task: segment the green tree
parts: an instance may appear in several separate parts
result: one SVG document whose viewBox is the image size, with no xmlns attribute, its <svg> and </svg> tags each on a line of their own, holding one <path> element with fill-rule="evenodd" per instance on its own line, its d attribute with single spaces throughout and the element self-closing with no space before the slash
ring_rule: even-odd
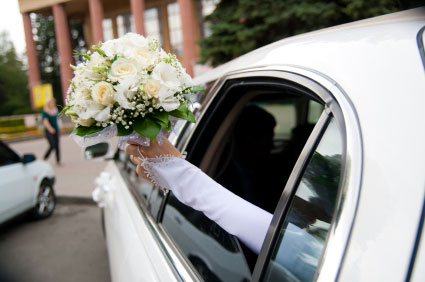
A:
<svg viewBox="0 0 425 282">
<path fill-rule="evenodd" d="M 18 57 L 13 44 L 11 41 L 7 32 L 1 32 L 0 35 L 0 109 L 0 115 L 6 115 L 21 114 L 31 112 L 26 72 L 23 62 Z"/>
<path fill-rule="evenodd" d="M 422 1 L 412 0 L 338 0 L 332 1 L 324 0 L 223 0 L 217 6 L 214 12 L 203 20 L 209 23 L 211 30 L 210 36 L 200 40 L 201 52 L 201 63 L 209 63 L 214 66 L 221 64 L 257 48 L 286 37 L 344 23 L 402 10 L 420 5 Z"/>
<path fill-rule="evenodd" d="M 58 104 L 62 104 L 63 101 L 60 74 L 59 57 L 57 49 L 57 44 L 55 35 L 54 20 L 53 16 L 44 16 L 40 14 L 32 14 L 32 24 L 34 28 L 34 39 L 36 46 L 37 54 L 40 66 L 40 73 L 42 82 L 52 84 L 53 92 Z M 84 40 L 83 27 L 81 22 L 74 20 L 69 20 L 72 48 L 81 52 L 86 52 L 86 44 Z M 74 59 L 78 62 L 79 59 L 77 55 Z"/>
</svg>

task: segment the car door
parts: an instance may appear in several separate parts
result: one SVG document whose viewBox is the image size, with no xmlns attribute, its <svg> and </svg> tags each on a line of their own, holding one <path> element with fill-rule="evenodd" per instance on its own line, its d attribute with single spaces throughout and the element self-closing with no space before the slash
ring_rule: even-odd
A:
<svg viewBox="0 0 425 282">
<path fill-rule="evenodd" d="M 290 188 L 286 187 L 291 180 L 291 171 L 304 171 L 307 161 L 300 165 L 296 160 L 312 157 L 314 150 L 307 154 L 303 149 L 310 135 L 314 134 L 312 143 L 317 145 L 323 135 L 324 128 L 330 123 L 330 112 L 335 111 L 338 117 L 342 116 L 337 104 L 327 90 L 310 79 L 295 75 L 291 73 L 263 71 L 231 75 L 216 84 L 216 94 L 206 93 L 213 98 L 204 102 L 209 106 L 200 113 L 201 119 L 187 131 L 178 143 L 179 148 L 187 152 L 187 159 L 202 169 L 218 182 L 239 196 L 272 213 L 278 218 L 280 212 L 279 205 L 289 206 L 286 200 L 282 200 L 282 191 L 294 189 L 295 183 L 290 183 Z M 264 256 L 270 253 L 270 244 L 277 244 L 268 242 L 269 249 L 264 249 L 259 256 L 251 252 L 236 238 L 226 232 L 199 212 L 180 204 L 171 193 L 167 197 L 163 212 L 160 218 L 160 226 L 166 234 L 168 249 L 173 251 L 173 264 L 182 264 L 181 270 L 185 275 L 206 281 L 258 281 L 259 277 L 257 268 L 265 269 Z M 248 115 L 243 115 L 244 109 L 255 106 L 258 120 L 262 110 L 275 118 L 274 136 L 272 149 L 267 159 L 263 159 L 252 173 L 241 173 L 235 167 L 228 169 L 235 160 L 233 156 L 244 147 L 249 157 L 256 158 L 254 150 L 260 148 L 257 144 L 266 144 L 262 137 L 268 134 L 263 128 L 267 128 L 266 116 L 259 125 Z M 310 208 L 314 211 L 322 214 L 321 219 L 330 224 L 332 211 L 327 208 L 325 213 L 322 208 Z M 338 128 L 342 130 L 339 134 L 345 138 L 343 122 L 338 121 Z M 332 203 L 336 203 L 340 191 L 338 185 Z M 337 172 L 342 175 L 344 166 L 340 166 Z M 243 134 L 255 128 L 254 134 Z M 240 142 L 237 135 L 241 135 L 245 138 Z M 275 226 L 269 230 L 276 235 Z M 251 174 L 257 174 L 261 176 L 253 178 Z M 248 188 L 240 189 L 248 182 Z M 297 202 L 305 203 L 301 197 Z M 309 191 L 306 195 L 311 196 L 313 192 Z M 339 164 L 344 163 L 340 157 Z M 254 185 L 258 191 L 252 190 Z M 340 151 L 339 156 L 345 155 Z"/>
<path fill-rule="evenodd" d="M 272 224 L 260 254 L 254 254 L 236 238 L 200 213 L 179 203 L 171 193 L 165 194 L 157 188 L 148 185 L 135 176 L 134 167 L 125 154 L 119 154 L 122 160 L 120 171 L 126 175 L 128 189 L 119 190 L 119 194 L 127 194 L 125 202 L 114 196 L 109 213 L 105 208 L 106 221 L 114 220 L 123 222 L 126 216 L 125 224 L 106 228 L 108 244 L 116 244 L 114 255 L 110 249 L 111 265 L 115 261 L 119 267 L 111 266 L 113 281 L 122 281 L 114 272 L 119 271 L 136 275 L 144 274 L 153 280 L 166 281 L 180 280 L 189 281 L 261 281 L 268 268 L 272 252 L 279 244 L 280 224 L 295 194 L 296 188 L 325 131 L 335 118 L 342 144 L 339 175 L 344 175 L 344 185 L 338 184 L 337 191 L 332 194 L 334 207 L 339 212 L 337 218 L 349 223 L 353 220 L 353 209 L 351 203 L 340 213 L 341 194 L 355 204 L 358 191 L 354 189 L 345 191 L 347 185 L 358 187 L 357 169 L 346 176 L 346 149 L 359 150 L 361 143 L 355 128 L 345 126 L 343 112 L 347 112 L 348 119 L 354 120 L 349 102 L 342 100 L 337 103 L 332 94 L 336 93 L 344 97 L 333 85 L 315 73 L 307 73 L 303 69 L 298 76 L 293 68 L 289 70 L 256 71 L 233 74 L 216 83 L 200 102 L 200 110 L 195 113 L 199 122 L 195 125 L 186 123 L 176 137 L 171 138 L 182 152 L 187 153 L 187 159 L 202 169 L 217 181 L 228 181 L 227 188 L 274 214 Z M 273 116 L 276 122 L 270 155 L 266 162 L 260 162 L 260 170 L 272 173 L 251 181 L 256 183 L 263 193 L 245 194 L 228 180 L 236 179 L 242 186 L 249 178 L 249 174 L 232 174 L 232 170 L 226 171 L 237 148 L 244 147 L 234 142 L 237 123 L 240 116 L 244 108 L 253 106 Z M 320 231 L 325 240 L 324 246 L 313 252 L 315 262 L 307 273 L 311 276 L 319 268 L 325 273 L 335 274 L 341 262 L 343 251 L 350 229 L 349 224 L 343 230 L 329 235 Z M 328 208 L 312 208 L 306 210 L 318 212 L 321 216 L 314 228 L 333 230 L 335 226 L 335 214 Z M 296 202 L 306 205 L 313 192 L 302 192 Z M 350 155 L 351 169 L 356 168 L 361 155 Z M 332 259 L 322 260 L 323 254 L 329 252 L 329 248 L 333 250 Z M 129 261 L 125 258 L 129 248 L 135 256 Z M 306 233 L 307 247 L 312 241 Z M 159 269 L 165 274 L 158 277 Z M 267 127 L 260 124 L 253 128 Z M 293 232 L 300 230 L 291 227 Z M 141 262 L 137 266 L 134 261 Z M 336 143 L 331 141 L 331 147 Z M 130 276 L 125 281 L 131 281 Z"/>
<path fill-rule="evenodd" d="M 14 216 L 27 209 L 31 206 L 34 193 L 32 190 L 32 177 L 22 162 L 20 157 L 8 147 L 4 144 L 0 142 L 0 195 L 1 193 L 0 202 L 0 223 Z"/>
</svg>

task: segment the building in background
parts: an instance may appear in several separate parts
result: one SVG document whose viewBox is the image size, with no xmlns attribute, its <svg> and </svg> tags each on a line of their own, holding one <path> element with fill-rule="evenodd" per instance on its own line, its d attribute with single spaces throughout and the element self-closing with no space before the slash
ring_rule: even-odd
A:
<svg viewBox="0 0 425 282">
<path fill-rule="evenodd" d="M 18 0 L 21 14 L 23 18 L 28 61 L 28 79 L 31 98 L 33 87 L 41 84 L 41 80 L 36 48 L 33 38 L 31 18 L 32 13 L 41 14 L 45 16 L 54 16 L 55 33 L 60 63 L 62 94 L 64 98 L 73 75 L 69 65 L 74 63 L 73 59 L 69 23 L 69 19 L 80 20 L 83 24 L 84 36 L 88 47 L 99 42 L 119 37 L 128 32 L 135 32 L 147 36 L 153 36 L 160 41 L 165 51 L 175 53 L 180 59 L 187 72 L 193 76 L 198 74 L 206 67 L 196 66 L 199 50 L 196 41 L 208 34 L 207 28 L 202 22 L 202 17 L 212 12 L 219 0 L 116 0 Z"/>
</svg>

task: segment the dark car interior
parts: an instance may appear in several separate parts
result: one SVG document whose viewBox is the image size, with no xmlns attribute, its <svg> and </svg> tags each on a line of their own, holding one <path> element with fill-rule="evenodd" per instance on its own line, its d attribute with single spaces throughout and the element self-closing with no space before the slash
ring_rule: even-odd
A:
<svg viewBox="0 0 425 282">
<path fill-rule="evenodd" d="M 281 82 L 272 81 L 259 78 L 250 80 L 237 80 L 230 82 L 223 88 L 226 92 L 216 104 L 210 106 L 199 132 L 188 146 L 188 160 L 198 166 L 204 171 L 229 190 L 248 201 L 269 212 L 273 213 L 295 164 L 310 134 L 322 111 L 323 107 L 309 91 L 297 85 Z M 249 267 L 253 270 L 258 256 L 240 243 Z"/>
</svg>

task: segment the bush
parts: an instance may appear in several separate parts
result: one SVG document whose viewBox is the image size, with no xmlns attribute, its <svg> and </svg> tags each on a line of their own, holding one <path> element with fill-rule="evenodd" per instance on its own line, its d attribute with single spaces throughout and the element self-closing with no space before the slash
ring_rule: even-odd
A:
<svg viewBox="0 0 425 282">
<path fill-rule="evenodd" d="M 25 124 L 24 119 L 9 119 L 11 120 L 5 119 L 7 120 L 0 120 L 0 128 L 9 127 L 24 126 L 25 128 Z"/>
</svg>

